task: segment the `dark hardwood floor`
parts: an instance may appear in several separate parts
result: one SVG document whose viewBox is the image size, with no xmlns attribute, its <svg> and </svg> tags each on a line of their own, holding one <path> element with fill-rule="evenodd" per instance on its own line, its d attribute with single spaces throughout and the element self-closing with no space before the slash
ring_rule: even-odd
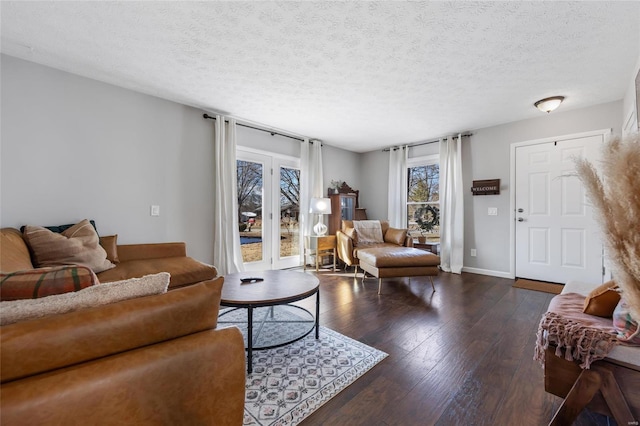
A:
<svg viewBox="0 0 640 426">
<path fill-rule="evenodd" d="M 355 280 L 352 272 L 319 272 L 321 287 L 320 324 L 388 353 L 388 357 L 328 402 L 304 421 L 303 425 L 543 425 L 548 424 L 562 400 L 544 391 L 543 370 L 533 357 L 537 325 L 553 295 L 535 291 L 511 288 L 512 280 L 466 273 L 461 275 L 442 273 L 434 279 L 437 291 L 433 293 L 427 277 L 383 280 L 383 295 L 377 295 L 377 279 Z M 583 413 L 575 425 L 607 425 L 608 418 L 591 413 Z"/>
</svg>

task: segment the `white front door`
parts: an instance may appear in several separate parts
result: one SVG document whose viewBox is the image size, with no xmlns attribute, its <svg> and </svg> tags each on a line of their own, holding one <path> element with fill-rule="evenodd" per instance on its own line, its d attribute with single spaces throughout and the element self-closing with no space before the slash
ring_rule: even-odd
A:
<svg viewBox="0 0 640 426">
<path fill-rule="evenodd" d="M 516 277 L 560 283 L 566 283 L 569 279 L 601 284 L 603 276 L 603 248 L 591 208 L 581 181 L 575 174 L 574 157 L 584 157 L 591 161 L 597 161 L 604 138 L 603 134 L 593 135 L 515 147 L 515 233 L 516 237 L 515 254 L 516 261 L 515 270 Z"/>
</svg>

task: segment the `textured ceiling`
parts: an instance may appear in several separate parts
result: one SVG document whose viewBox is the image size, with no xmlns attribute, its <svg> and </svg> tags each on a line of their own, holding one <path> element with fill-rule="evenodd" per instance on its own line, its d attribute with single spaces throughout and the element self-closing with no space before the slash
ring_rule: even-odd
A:
<svg viewBox="0 0 640 426">
<path fill-rule="evenodd" d="M 448 134 L 539 116 L 532 103 L 546 96 L 565 95 L 562 111 L 621 99 L 632 77 L 640 49 L 640 2 L 99 2 L 2 2 L 0 6 L 3 53 L 174 101 L 325 141 L 329 144 L 361 153 L 395 144 L 427 140 Z"/>
</svg>

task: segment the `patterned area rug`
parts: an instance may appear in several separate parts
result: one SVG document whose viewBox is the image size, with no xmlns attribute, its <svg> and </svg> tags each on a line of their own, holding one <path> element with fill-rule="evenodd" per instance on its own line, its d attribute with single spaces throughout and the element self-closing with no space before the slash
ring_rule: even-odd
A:
<svg viewBox="0 0 640 426">
<path fill-rule="evenodd" d="M 296 425 L 345 388 L 385 358 L 387 354 L 327 328 L 320 326 L 320 338 L 316 341 L 314 332 L 295 342 L 285 346 L 271 349 L 254 351 L 253 360 L 253 373 L 247 375 L 246 386 L 244 425 L 276 426 Z M 282 311 L 280 315 L 293 315 Z"/>
</svg>

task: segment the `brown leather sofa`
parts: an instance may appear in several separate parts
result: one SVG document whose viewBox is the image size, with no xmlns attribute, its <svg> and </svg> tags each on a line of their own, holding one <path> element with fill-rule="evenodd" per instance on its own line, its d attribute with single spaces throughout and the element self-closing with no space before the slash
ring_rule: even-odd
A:
<svg viewBox="0 0 640 426">
<path fill-rule="evenodd" d="M 117 245 L 116 255 L 107 250 L 111 261 L 115 263 L 116 267 L 96 274 L 100 282 L 109 282 L 139 277 L 160 272 L 168 272 L 171 276 L 169 290 L 212 279 L 218 275 L 215 267 L 198 261 L 186 255 L 186 244 L 182 242 L 173 242 L 169 243 Z M 2 252 L 0 256 L 0 267 L 3 272 L 11 272 L 30 269 L 34 268 L 27 245 L 18 229 L 12 228 L 1 228 L 0 233 L 0 245 Z M 112 257 L 117 256 L 117 260 Z"/>
<path fill-rule="evenodd" d="M 338 258 L 344 262 L 348 266 L 356 266 L 356 273 L 358 268 L 359 262 L 357 255 L 358 249 L 363 249 L 389 247 L 413 247 L 413 239 L 408 234 L 406 229 L 401 229 L 391 228 L 388 221 L 380 221 L 384 243 L 363 244 L 358 244 L 357 237 L 354 231 L 353 221 L 342 220 L 341 230 L 336 232 Z"/>
<path fill-rule="evenodd" d="M 243 419 L 245 387 L 245 353 L 242 335 L 237 328 L 216 329 L 223 279 L 219 277 L 162 294 L 132 299 L 110 304 L 8 325 L 0 327 L 0 422 L 3 426 L 20 425 L 120 425 L 125 424 L 148 425 L 165 424 L 240 425 Z M 18 230 L 2 230 L 0 242 L 0 269 L 7 272 L 31 265 L 26 247 L 20 246 Z M 132 260 L 150 259 L 145 268 L 163 264 L 159 254 L 170 254 L 180 257 L 181 250 L 174 244 L 167 250 L 155 245 L 139 245 L 141 251 L 137 255 L 131 246 L 121 252 L 121 265 Z M 129 272 L 136 275 L 143 269 L 133 268 Z M 162 266 L 155 270 L 148 273 L 161 272 Z"/>
</svg>

